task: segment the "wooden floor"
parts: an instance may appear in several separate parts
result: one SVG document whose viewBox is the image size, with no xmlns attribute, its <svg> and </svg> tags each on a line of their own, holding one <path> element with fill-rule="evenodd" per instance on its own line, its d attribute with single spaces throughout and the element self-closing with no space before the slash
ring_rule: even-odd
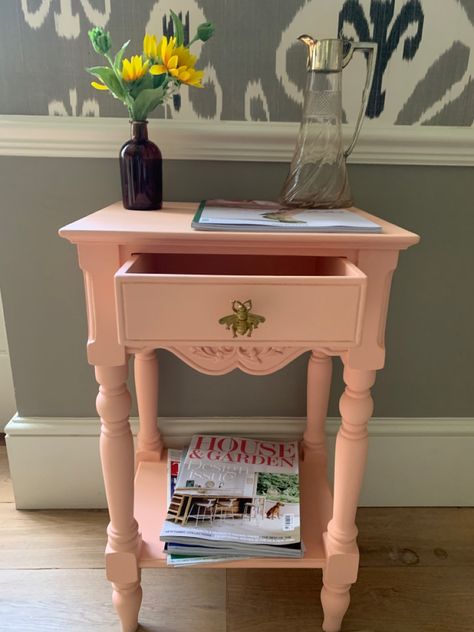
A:
<svg viewBox="0 0 474 632">
<path fill-rule="evenodd" d="M 352 603 L 343 625 L 343 632 L 474 632 L 474 509 L 378 509 L 360 509 L 358 517 L 361 566 L 358 583 L 352 589 Z M 103 511 L 15 511 L 4 446 L 0 446 L 0 632 L 120 632 L 110 601 L 110 590 L 103 571 L 104 534 L 108 516 Z M 143 572 L 144 597 L 141 615 L 141 632 L 317 632 L 322 624 L 319 597 L 321 571 L 215 570 L 197 569 L 152 570 Z"/>
</svg>

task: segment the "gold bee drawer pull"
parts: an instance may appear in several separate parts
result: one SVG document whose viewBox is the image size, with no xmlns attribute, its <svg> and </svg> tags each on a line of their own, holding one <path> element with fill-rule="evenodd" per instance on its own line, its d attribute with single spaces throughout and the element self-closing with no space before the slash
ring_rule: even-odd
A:
<svg viewBox="0 0 474 632">
<path fill-rule="evenodd" d="M 265 322 L 265 317 L 251 313 L 252 305 L 252 301 L 248 300 L 241 302 L 235 299 L 232 303 L 233 314 L 225 316 L 219 319 L 219 324 L 226 325 L 226 329 L 232 329 L 234 339 L 238 335 L 247 335 L 249 338 L 252 334 L 252 331 L 261 323 Z"/>
</svg>

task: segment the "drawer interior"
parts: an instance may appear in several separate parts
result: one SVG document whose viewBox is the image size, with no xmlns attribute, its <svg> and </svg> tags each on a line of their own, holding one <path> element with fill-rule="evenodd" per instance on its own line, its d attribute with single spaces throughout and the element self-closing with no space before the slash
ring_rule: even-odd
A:
<svg viewBox="0 0 474 632">
<path fill-rule="evenodd" d="M 337 257 L 268 255 L 231 255 L 175 254 L 135 253 L 136 260 L 126 269 L 126 274 L 202 275 L 268 276 L 313 276 L 336 277 L 353 275 L 356 268 L 345 259 Z"/>
</svg>

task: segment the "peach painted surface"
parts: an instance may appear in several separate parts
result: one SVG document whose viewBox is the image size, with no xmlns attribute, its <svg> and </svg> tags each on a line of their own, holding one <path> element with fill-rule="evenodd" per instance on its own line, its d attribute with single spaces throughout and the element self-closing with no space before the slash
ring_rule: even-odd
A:
<svg viewBox="0 0 474 632">
<path fill-rule="evenodd" d="M 113 600 L 124 632 L 136 631 L 141 600 L 140 569 L 165 565 L 159 534 L 166 511 L 166 454 L 156 421 L 158 413 L 158 364 L 155 347 L 165 347 L 197 370 L 216 375 L 238 368 L 259 376 L 277 370 L 305 351 L 310 351 L 307 380 L 307 425 L 301 447 L 301 506 L 303 539 L 307 550 L 302 560 L 251 559 L 222 565 L 231 567 L 320 567 L 324 570 L 321 601 L 324 612 L 323 632 L 338 632 L 350 600 L 350 587 L 357 577 L 359 558 L 355 517 L 365 466 L 368 443 L 367 426 L 373 410 L 371 391 L 377 372 L 385 363 L 384 339 L 392 276 L 397 266 L 399 252 L 418 242 L 419 236 L 356 209 L 383 227 L 383 234 L 252 233 L 192 231 L 190 223 L 198 204 L 169 203 L 159 212 L 125 211 L 118 203 L 62 228 L 59 234 L 77 245 L 80 266 L 84 273 L 88 327 L 88 360 L 95 368 L 99 389 L 97 408 L 101 422 L 101 458 L 110 516 L 106 561 L 107 576 L 113 585 Z M 345 390 L 340 400 L 341 423 L 336 442 L 333 499 L 326 478 L 327 463 L 325 426 L 332 368 L 331 355 L 340 356 L 344 364 Z M 231 300 L 253 300 L 253 311 L 268 318 L 249 338 L 232 338 L 232 333 L 216 322 L 230 311 Z M 136 391 L 140 420 L 136 454 L 129 425 L 128 355 L 134 354 Z"/>
<path fill-rule="evenodd" d="M 185 274 L 148 272 L 130 273 L 140 256 L 123 266 L 116 274 L 117 309 L 119 326 L 119 339 L 123 344 L 134 346 L 144 341 L 150 346 L 158 346 L 165 340 L 184 344 L 200 341 L 206 345 L 233 338 L 218 321 L 221 317 L 232 313 L 231 306 L 234 299 L 244 301 L 251 297 L 254 311 L 267 319 L 250 336 L 238 339 L 247 344 L 262 342 L 286 342 L 305 344 L 324 344 L 338 343 L 348 347 L 356 345 L 360 334 L 365 297 L 366 277 L 352 263 L 337 258 L 340 270 L 316 271 L 315 276 L 299 276 L 241 275 L 241 267 L 237 261 L 227 275 L 220 274 L 218 265 L 215 274 Z"/>
<path fill-rule="evenodd" d="M 382 226 L 383 234 L 299 233 L 254 233 L 194 231 L 191 227 L 191 220 L 197 209 L 198 203 L 165 202 L 160 212 L 138 211 L 131 212 L 124 209 L 121 203 L 116 203 L 83 218 L 60 229 L 60 235 L 75 243 L 87 241 L 106 241 L 116 243 L 127 243 L 158 238 L 164 242 L 176 240 L 181 243 L 206 244 L 225 243 L 242 243 L 250 247 L 260 243 L 275 246 L 278 252 L 278 246 L 313 244 L 325 247 L 343 243 L 347 247 L 353 245 L 379 248 L 392 246 L 398 249 L 404 249 L 418 242 L 420 238 L 415 234 L 359 209 L 350 209 Z"/>
</svg>

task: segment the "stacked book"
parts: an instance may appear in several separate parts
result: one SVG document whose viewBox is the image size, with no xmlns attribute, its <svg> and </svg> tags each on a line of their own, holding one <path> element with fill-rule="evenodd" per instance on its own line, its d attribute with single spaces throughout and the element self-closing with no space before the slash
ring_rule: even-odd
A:
<svg viewBox="0 0 474 632">
<path fill-rule="evenodd" d="M 295 558 L 302 557 L 303 549 L 300 537 L 300 509 L 298 463 L 298 444 L 294 442 L 279 442 L 211 435 L 195 435 L 188 449 L 181 455 L 175 451 L 169 452 L 169 503 L 168 512 L 159 538 L 165 543 L 169 564 L 184 565 L 256 557 L 274 557 Z"/>
</svg>

